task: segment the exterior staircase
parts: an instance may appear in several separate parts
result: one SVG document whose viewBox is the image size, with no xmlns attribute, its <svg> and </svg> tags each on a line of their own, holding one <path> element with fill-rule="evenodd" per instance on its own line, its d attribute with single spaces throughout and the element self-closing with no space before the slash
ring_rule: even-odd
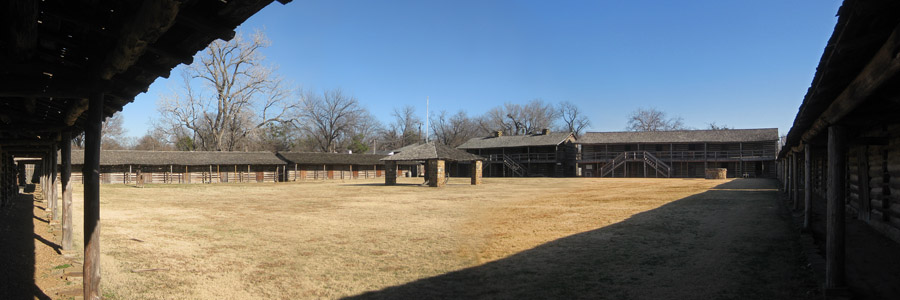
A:
<svg viewBox="0 0 900 300">
<path fill-rule="evenodd" d="M 504 166 L 512 172 L 514 177 L 526 177 L 528 174 L 528 169 L 519 162 L 505 154 L 501 156 Z"/>
<path fill-rule="evenodd" d="M 656 171 L 658 176 L 669 178 L 671 175 L 672 168 L 663 161 L 647 151 L 626 151 L 617 156 L 600 169 L 600 177 L 608 177 L 613 174 L 614 170 L 622 166 L 627 162 L 642 162 Z"/>
</svg>

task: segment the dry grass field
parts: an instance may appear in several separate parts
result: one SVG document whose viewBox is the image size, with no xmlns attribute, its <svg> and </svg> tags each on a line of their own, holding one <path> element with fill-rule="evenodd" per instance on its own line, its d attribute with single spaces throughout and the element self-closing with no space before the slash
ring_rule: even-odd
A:
<svg viewBox="0 0 900 300">
<path fill-rule="evenodd" d="M 388 187 L 379 180 L 262 184 L 152 185 L 142 188 L 120 185 L 102 185 L 101 257 L 104 295 L 112 299 L 277 299 L 359 297 L 364 298 L 596 298 L 627 299 L 791 299 L 807 296 L 801 287 L 807 282 L 786 217 L 780 216 L 774 182 L 766 180 L 638 179 L 612 179 L 486 178 L 482 186 L 469 186 L 468 179 L 454 178 L 447 187 L 438 189 L 418 186 L 422 179 L 401 178 L 401 185 Z M 76 213 L 76 247 L 81 247 L 81 215 Z M 81 212 L 81 187 L 75 191 L 75 211 Z"/>
</svg>

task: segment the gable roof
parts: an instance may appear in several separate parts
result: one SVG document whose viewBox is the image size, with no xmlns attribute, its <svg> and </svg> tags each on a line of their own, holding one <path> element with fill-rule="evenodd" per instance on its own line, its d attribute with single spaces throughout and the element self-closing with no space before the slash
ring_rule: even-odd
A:
<svg viewBox="0 0 900 300">
<path fill-rule="evenodd" d="M 482 157 L 472 154 L 440 144 L 438 144 L 432 141 L 415 147 L 409 148 L 400 153 L 382 158 L 383 161 L 417 161 L 431 159 L 439 159 L 453 161 L 466 161 L 483 160 Z"/>
<path fill-rule="evenodd" d="M 553 146 L 561 144 L 571 137 L 573 137 L 573 133 L 556 132 L 558 133 L 540 134 L 536 134 L 513 136 L 487 137 L 472 138 L 456 148 L 463 149 L 474 149 L 497 148 L 517 147 L 536 146 Z"/>
<path fill-rule="evenodd" d="M 778 141 L 778 132 L 777 128 L 765 128 L 763 129 L 739 129 L 717 130 L 689 130 L 667 131 L 625 132 L 588 132 L 582 135 L 576 143 L 581 144 L 608 144 L 631 143 L 686 143 L 709 142 L 745 142 Z"/>
<path fill-rule="evenodd" d="M 128 150 L 102 150 L 100 157 L 100 165 L 183 165 L 187 166 L 206 165 L 281 165 L 286 163 L 269 152 L 230 152 L 196 151 L 192 152 L 184 151 L 150 151 Z M 84 150 L 72 150 L 72 165 L 83 165 L 84 155 Z"/>
<path fill-rule="evenodd" d="M 297 152 L 280 152 L 275 154 L 289 163 L 294 164 L 332 164 L 367 165 L 382 165 L 381 158 L 385 157 L 385 155 L 372 154 L 356 154 L 334 153 Z"/>
</svg>

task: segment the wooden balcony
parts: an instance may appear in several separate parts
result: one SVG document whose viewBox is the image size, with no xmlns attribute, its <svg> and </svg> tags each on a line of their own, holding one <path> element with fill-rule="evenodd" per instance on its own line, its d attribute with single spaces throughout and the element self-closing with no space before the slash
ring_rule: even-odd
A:
<svg viewBox="0 0 900 300">
<path fill-rule="evenodd" d="M 661 151 L 657 152 L 653 151 L 648 151 L 653 155 L 664 161 L 669 162 L 677 161 L 678 162 L 729 161 L 756 161 L 775 160 L 775 150 L 734 150 L 732 151 Z M 579 153 L 576 159 L 579 163 L 602 162 L 608 162 L 623 152 L 590 152 L 588 153 Z"/>
<path fill-rule="evenodd" d="M 556 153 L 517 153 L 515 154 L 505 154 L 506 156 L 511 158 L 515 160 L 520 163 L 555 163 L 557 158 Z M 497 162 L 503 162 L 503 157 L 502 159 L 503 154 L 485 154 L 481 156 L 486 158 L 487 161 L 496 163 Z"/>
</svg>

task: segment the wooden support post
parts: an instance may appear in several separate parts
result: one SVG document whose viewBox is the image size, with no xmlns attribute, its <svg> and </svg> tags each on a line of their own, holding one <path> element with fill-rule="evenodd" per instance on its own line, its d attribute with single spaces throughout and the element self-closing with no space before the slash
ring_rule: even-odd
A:
<svg viewBox="0 0 900 300">
<path fill-rule="evenodd" d="M 392 161 L 388 160 L 390 161 L 385 161 L 385 185 L 396 185 L 397 181 L 397 163 L 396 161 Z"/>
<path fill-rule="evenodd" d="M 811 229 L 811 187 L 811 148 L 809 144 L 805 144 L 803 152 L 804 152 L 804 211 L 803 230 L 807 231 Z"/>
<path fill-rule="evenodd" d="M 834 125 L 828 129 L 828 142 L 827 197 L 826 251 L 826 278 L 825 289 L 840 289 L 845 287 L 845 222 L 844 218 L 845 210 L 844 199 L 845 193 L 846 128 Z"/>
<path fill-rule="evenodd" d="M 294 170 L 294 177 L 293 181 L 295 182 L 297 181 L 298 171 L 298 164 L 295 163 Z"/>
<path fill-rule="evenodd" d="M 800 200 L 799 197 L 799 192 L 800 188 L 799 183 L 800 180 L 798 163 L 799 160 L 797 151 L 791 154 L 792 162 L 791 167 L 792 171 L 791 186 L 792 186 L 791 193 L 792 205 L 793 203 L 792 209 L 796 211 L 799 209 Z"/>
<path fill-rule="evenodd" d="M 788 191 L 788 170 L 787 165 L 788 167 L 787 159 L 783 157 L 780 163 L 782 171 L 782 175 L 781 173 L 783 187 L 782 191 L 785 193 L 789 192 Z"/>
<path fill-rule="evenodd" d="M 868 156 L 868 146 L 862 146 L 860 151 L 857 157 L 858 161 L 858 169 L 859 205 L 860 208 L 858 214 L 858 218 L 867 222 L 870 220 L 871 205 L 870 200 Z"/>
<path fill-rule="evenodd" d="M 57 145 L 53 144 L 51 147 L 51 154 L 50 175 L 51 179 L 49 180 L 50 188 L 51 217 L 49 218 L 54 222 L 59 220 L 58 198 L 57 181 L 57 160 L 58 156 L 57 151 Z"/>
<path fill-rule="evenodd" d="M 100 163 L 100 153 L 102 118 L 104 103 L 104 93 L 96 93 L 90 98 L 87 119 L 85 123 L 85 142 L 83 171 L 84 185 L 84 235 L 85 239 L 83 273 L 83 300 L 99 300 L 101 296 L 100 285 L 100 253 L 99 248 L 100 244 Z"/>
<path fill-rule="evenodd" d="M 72 218 L 72 199 L 73 187 L 71 183 L 71 145 L 72 141 L 71 132 L 67 131 L 62 133 L 61 162 L 61 171 L 62 195 L 62 227 L 62 233 L 61 246 L 64 251 L 72 250 L 73 246 L 72 233 L 73 229 Z"/>
</svg>

